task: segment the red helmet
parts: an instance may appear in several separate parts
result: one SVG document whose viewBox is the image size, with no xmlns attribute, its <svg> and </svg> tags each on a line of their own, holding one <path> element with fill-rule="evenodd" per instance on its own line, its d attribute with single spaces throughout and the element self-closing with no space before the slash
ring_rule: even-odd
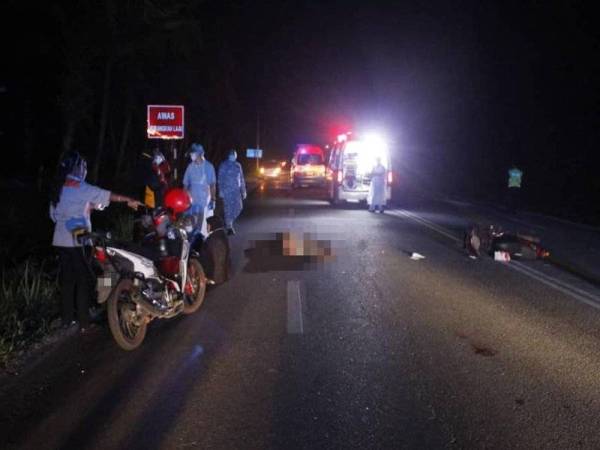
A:
<svg viewBox="0 0 600 450">
<path fill-rule="evenodd" d="M 164 199 L 164 205 L 171 210 L 176 214 L 182 213 L 191 207 L 192 201 L 190 194 L 185 190 L 181 188 L 172 188 L 166 192 Z"/>
</svg>

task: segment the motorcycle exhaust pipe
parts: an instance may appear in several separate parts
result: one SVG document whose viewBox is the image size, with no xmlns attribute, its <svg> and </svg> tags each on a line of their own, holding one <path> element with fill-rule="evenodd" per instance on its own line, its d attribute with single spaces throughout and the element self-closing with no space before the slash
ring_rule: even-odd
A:
<svg viewBox="0 0 600 450">
<path fill-rule="evenodd" d="M 143 309 L 145 313 L 153 316 L 160 317 L 165 316 L 169 311 L 164 311 L 154 305 L 143 297 L 143 295 L 139 292 L 132 296 L 132 300 L 139 306 Z"/>
</svg>

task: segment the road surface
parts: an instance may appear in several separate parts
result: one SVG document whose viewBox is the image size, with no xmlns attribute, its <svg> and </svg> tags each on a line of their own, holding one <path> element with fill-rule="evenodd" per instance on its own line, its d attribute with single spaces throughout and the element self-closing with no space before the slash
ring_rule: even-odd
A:
<svg viewBox="0 0 600 450">
<path fill-rule="evenodd" d="M 11 380 L 1 393 L 0 442 L 2 448 L 178 449 L 447 448 L 600 448 L 600 311 L 594 304 L 599 292 L 538 262 L 502 264 L 489 259 L 471 260 L 465 256 L 458 241 L 464 220 L 454 207 L 425 200 L 405 201 L 402 208 L 383 215 L 371 214 L 359 207 L 334 209 L 307 190 L 294 193 L 264 189 L 252 198 L 232 240 L 235 273 L 231 281 L 212 290 L 201 310 L 192 316 L 152 324 L 142 348 L 131 353 L 119 350 L 105 327 L 89 336 L 67 339 L 32 370 Z M 327 257 L 286 256 L 276 252 L 277 245 L 261 242 L 280 238 L 291 232 L 296 254 L 323 254 Z M 412 259 L 413 252 L 426 258 Z"/>
</svg>

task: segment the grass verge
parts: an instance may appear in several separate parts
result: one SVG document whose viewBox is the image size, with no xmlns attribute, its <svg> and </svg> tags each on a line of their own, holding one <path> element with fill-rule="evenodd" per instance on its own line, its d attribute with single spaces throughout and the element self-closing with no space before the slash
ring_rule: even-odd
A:
<svg viewBox="0 0 600 450">
<path fill-rule="evenodd" d="M 37 260 L 31 256 L 23 262 L 11 268 L 2 270 L 0 276 L 0 365 L 4 366 L 11 357 L 15 351 L 21 350 L 38 341 L 50 332 L 52 323 L 59 315 L 57 296 L 58 292 L 57 272 L 49 260 Z"/>
</svg>

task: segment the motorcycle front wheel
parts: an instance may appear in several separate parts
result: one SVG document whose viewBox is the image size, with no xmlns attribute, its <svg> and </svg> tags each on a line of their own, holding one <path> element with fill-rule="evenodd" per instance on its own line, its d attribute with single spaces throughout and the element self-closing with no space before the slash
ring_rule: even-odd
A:
<svg viewBox="0 0 600 450">
<path fill-rule="evenodd" d="M 134 289 L 132 281 L 127 279 L 121 279 L 115 288 L 113 295 L 110 296 L 107 302 L 107 311 L 109 326 L 114 339 L 121 348 L 128 351 L 133 350 L 140 346 L 145 337 L 148 322 L 138 317 L 136 305 L 132 299 L 132 289 Z"/>
<path fill-rule="evenodd" d="M 190 258 L 188 262 L 187 275 L 187 280 L 184 292 L 184 303 L 183 314 L 190 314 L 198 310 L 204 301 L 206 291 L 207 281 L 202 266 L 198 260 L 194 258 Z"/>
</svg>

